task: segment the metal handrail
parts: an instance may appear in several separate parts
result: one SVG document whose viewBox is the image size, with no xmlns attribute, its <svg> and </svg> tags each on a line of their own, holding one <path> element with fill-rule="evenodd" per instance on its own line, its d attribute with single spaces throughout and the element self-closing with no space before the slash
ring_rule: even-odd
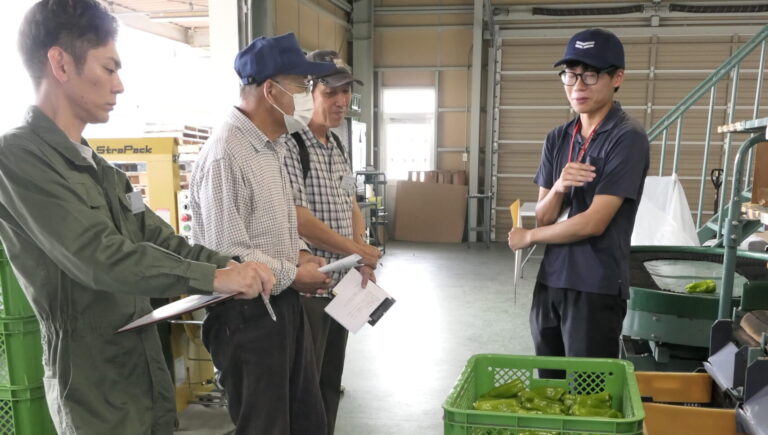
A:
<svg viewBox="0 0 768 435">
<path fill-rule="evenodd" d="M 720 81 L 731 78 L 730 96 L 727 108 L 727 117 L 729 124 L 734 121 L 737 95 L 742 61 L 760 46 L 760 52 L 753 110 L 753 118 L 758 118 L 762 83 L 764 77 L 766 41 L 768 41 L 768 24 L 753 37 L 736 50 L 731 57 L 716 69 L 675 106 L 648 130 L 648 139 L 652 142 L 661 136 L 661 146 L 658 176 L 664 175 L 668 150 L 672 149 L 672 173 L 678 173 L 680 147 L 682 143 L 682 127 L 685 114 L 694 104 L 706 94 L 710 94 L 699 191 L 696 225 L 699 230 L 708 223 L 702 223 L 705 184 L 708 177 L 708 163 L 711 145 L 711 134 L 713 127 L 713 112 L 716 101 L 716 89 Z M 725 221 L 722 217 L 728 204 L 727 193 L 731 169 L 730 160 L 731 136 L 727 132 L 724 142 L 723 178 L 718 210 L 713 210 L 717 218 L 717 229 L 714 234 L 720 244 L 724 232 L 723 225 Z M 746 161 L 743 186 L 749 188 L 749 170 L 752 164 L 752 152 L 745 157 Z M 674 139 L 674 147 L 667 145 L 670 138 L 669 130 L 675 122 L 677 124 Z"/>
<path fill-rule="evenodd" d="M 649 140 L 652 141 L 660 134 L 681 117 L 688 109 L 691 106 L 710 90 L 717 83 L 728 76 L 735 66 L 739 64 L 761 44 L 768 38 L 768 25 L 765 25 L 757 34 L 738 49 L 734 54 L 703 81 L 698 85 L 681 101 L 663 117 L 649 129 L 648 134 Z"/>
</svg>

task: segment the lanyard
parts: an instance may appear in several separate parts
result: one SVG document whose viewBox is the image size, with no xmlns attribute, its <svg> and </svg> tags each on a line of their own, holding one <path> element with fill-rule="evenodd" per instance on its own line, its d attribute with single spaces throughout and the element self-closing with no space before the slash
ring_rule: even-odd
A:
<svg viewBox="0 0 768 435">
<path fill-rule="evenodd" d="M 598 129 L 602 121 L 599 122 L 592 130 L 582 145 L 580 150 L 577 156 L 576 162 L 580 162 L 585 154 L 590 143 L 594 135 Z M 579 118 L 574 127 L 573 134 L 570 142 L 569 151 L 569 155 L 568 162 L 571 162 L 574 141 L 576 136 L 580 133 L 581 129 L 581 123 Z"/>
</svg>

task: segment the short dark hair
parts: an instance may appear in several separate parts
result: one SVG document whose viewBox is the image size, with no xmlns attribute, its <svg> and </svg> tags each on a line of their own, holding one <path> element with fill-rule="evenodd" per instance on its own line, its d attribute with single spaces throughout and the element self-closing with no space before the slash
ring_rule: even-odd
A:
<svg viewBox="0 0 768 435">
<path fill-rule="evenodd" d="M 565 68 L 578 68 L 580 65 L 586 71 L 593 71 L 599 73 L 604 73 L 613 78 L 617 72 L 620 68 L 615 66 L 611 66 L 607 68 L 601 69 L 585 63 L 576 61 L 570 61 L 565 63 Z M 618 93 L 619 87 L 614 87 L 614 93 Z"/>
<path fill-rule="evenodd" d="M 25 66 L 36 88 L 40 85 L 46 71 L 47 55 L 50 48 L 55 46 L 59 47 L 72 56 L 79 71 L 85 63 L 88 51 L 106 44 L 116 39 L 118 28 L 116 19 L 97 0 L 41 0 L 32 6 L 25 16 L 20 27 L 18 46 Z"/>
</svg>

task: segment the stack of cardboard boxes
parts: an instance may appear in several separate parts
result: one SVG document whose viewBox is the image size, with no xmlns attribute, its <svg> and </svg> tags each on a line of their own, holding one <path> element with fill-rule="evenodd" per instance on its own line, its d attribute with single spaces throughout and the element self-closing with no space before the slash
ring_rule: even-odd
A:
<svg viewBox="0 0 768 435">
<path fill-rule="evenodd" d="M 397 186 L 394 226 L 394 239 L 407 241 L 461 243 L 464 232 L 467 206 L 467 177 L 465 171 L 410 171 L 409 180 L 399 182 Z"/>
</svg>

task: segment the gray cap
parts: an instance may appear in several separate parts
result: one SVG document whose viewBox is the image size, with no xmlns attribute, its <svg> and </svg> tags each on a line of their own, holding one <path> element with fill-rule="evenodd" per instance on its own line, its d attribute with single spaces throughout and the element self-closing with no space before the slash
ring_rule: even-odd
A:
<svg viewBox="0 0 768 435">
<path fill-rule="evenodd" d="M 321 83 L 328 87 L 336 87 L 354 83 L 363 86 L 363 82 L 353 77 L 351 69 L 339 56 L 338 53 L 332 50 L 317 50 L 310 53 L 306 56 L 307 60 L 311 62 L 324 62 L 333 63 L 336 67 L 335 71 L 328 74 L 310 76 L 311 80 Z"/>
</svg>

